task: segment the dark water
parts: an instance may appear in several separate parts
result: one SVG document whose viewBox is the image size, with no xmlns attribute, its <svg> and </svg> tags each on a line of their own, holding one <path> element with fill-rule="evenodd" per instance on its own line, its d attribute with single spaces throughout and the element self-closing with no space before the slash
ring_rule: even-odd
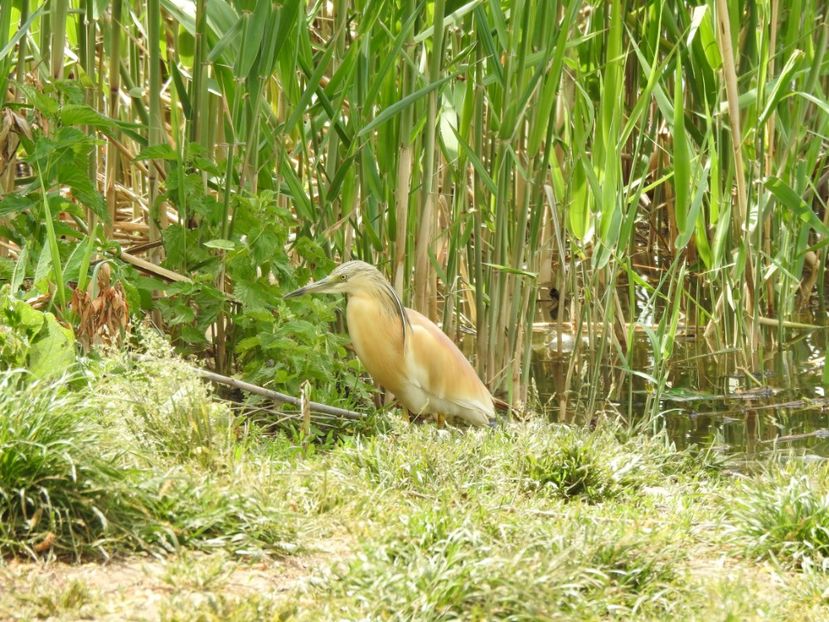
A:
<svg viewBox="0 0 829 622">
<path fill-rule="evenodd" d="M 599 412 L 621 415 L 626 421 L 636 422 L 646 417 L 645 409 L 650 395 L 670 437 L 678 447 L 716 444 L 726 451 L 751 457 L 761 457 L 779 449 L 792 449 L 829 458 L 829 401 L 823 376 L 826 348 L 826 331 L 820 330 L 799 335 L 782 344 L 766 343 L 752 358 L 735 351 L 713 352 L 702 337 L 685 336 L 675 343 L 672 364 L 665 368 L 666 387 L 657 402 L 652 381 L 631 371 L 654 375 L 651 345 L 643 333 L 632 343 L 630 371 L 623 369 L 625 362 L 617 360 L 602 365 L 598 371 L 590 359 L 590 344 L 583 344 L 568 385 L 566 379 L 572 355 L 566 352 L 560 353 L 549 347 L 551 332 L 540 332 L 535 337 L 536 347 L 533 374 L 542 404 L 546 404 L 553 418 L 587 422 Z"/>
</svg>

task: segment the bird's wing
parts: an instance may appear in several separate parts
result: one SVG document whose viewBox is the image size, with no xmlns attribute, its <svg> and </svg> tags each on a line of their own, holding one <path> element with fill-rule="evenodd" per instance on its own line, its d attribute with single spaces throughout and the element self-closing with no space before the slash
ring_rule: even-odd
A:
<svg viewBox="0 0 829 622">
<path fill-rule="evenodd" d="M 450 338 L 425 316 L 411 309 L 407 309 L 412 329 L 406 355 L 410 380 L 418 387 L 439 399 L 451 401 L 469 408 L 477 408 L 489 412 L 493 409 L 491 396 L 488 391 L 467 359 Z"/>
</svg>

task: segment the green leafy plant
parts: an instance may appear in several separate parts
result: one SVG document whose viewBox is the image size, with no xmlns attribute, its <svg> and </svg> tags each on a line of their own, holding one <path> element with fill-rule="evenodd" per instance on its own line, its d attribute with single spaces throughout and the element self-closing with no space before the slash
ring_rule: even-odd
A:
<svg viewBox="0 0 829 622">
<path fill-rule="evenodd" d="M 6 369 L 25 368 L 36 378 L 62 374 L 71 368 L 76 361 L 75 342 L 72 330 L 60 324 L 54 314 L 37 310 L 25 302 L 12 297 L 9 292 L 9 286 L 2 286 L 0 290 L 0 370 Z"/>
</svg>

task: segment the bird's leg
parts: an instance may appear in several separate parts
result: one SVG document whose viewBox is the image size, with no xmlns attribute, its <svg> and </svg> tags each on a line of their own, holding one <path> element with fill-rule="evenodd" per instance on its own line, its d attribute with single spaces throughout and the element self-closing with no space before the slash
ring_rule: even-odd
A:
<svg viewBox="0 0 829 622">
<path fill-rule="evenodd" d="M 443 413 L 437 413 L 435 416 L 436 420 L 436 424 L 438 428 L 444 428 L 446 424 L 445 417 Z"/>
<path fill-rule="evenodd" d="M 408 419 L 409 423 L 414 424 L 422 424 L 424 420 L 421 414 L 416 413 L 408 409 L 404 409 Z"/>
</svg>

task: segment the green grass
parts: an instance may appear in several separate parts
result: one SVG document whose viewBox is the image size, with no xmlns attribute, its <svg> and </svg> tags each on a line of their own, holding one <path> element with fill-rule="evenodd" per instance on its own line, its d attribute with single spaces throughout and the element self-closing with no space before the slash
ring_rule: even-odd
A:
<svg viewBox="0 0 829 622">
<path fill-rule="evenodd" d="M 140 491 L 130 491 L 132 475 L 126 464 L 119 465 L 121 448 L 105 447 L 101 441 L 104 431 L 93 422 L 92 406 L 84 404 L 83 394 L 68 392 L 65 381 L 27 383 L 20 372 L 0 372 L 0 477 L 0 549 L 5 553 L 27 553 L 34 556 L 37 549 L 53 550 L 59 553 L 78 552 L 113 545 L 115 540 L 128 536 L 124 530 L 138 513 Z"/>
<path fill-rule="evenodd" d="M 245 451 L 249 433 L 224 404 L 212 401 L 205 387 L 180 362 L 160 359 L 144 354 L 133 360 L 122 358 L 108 360 L 89 373 L 98 375 L 90 384 L 73 387 L 68 379 L 31 383 L 19 372 L 0 372 L 0 502 L 0 553 L 37 557 L 41 554 L 76 557 L 109 556 L 114 552 L 132 550 L 164 553 L 186 546 L 198 549 L 228 548 L 241 555 L 255 555 L 291 546 L 294 528 L 285 504 L 271 490 L 272 469 L 279 467 L 265 455 L 248 454 L 243 464 L 235 459 Z"/>
<path fill-rule="evenodd" d="M 537 421 L 463 432 L 408 424 L 394 414 L 383 421 L 382 432 L 308 446 L 282 433 L 266 434 L 213 396 L 163 344 L 150 341 L 143 351 L 93 363 L 82 382 L 30 383 L 10 373 L 0 385 L 0 401 L 10 414 L 2 419 L 1 506 L 0 618 L 120 616 L 153 599 L 148 619 L 181 620 L 359 619 L 422 620 L 776 619 L 821 620 L 829 613 L 829 576 L 821 570 L 827 546 L 826 466 L 801 460 L 738 475 L 725 458 L 713 451 L 676 451 L 661 437 L 636 436 L 607 422 L 592 430 Z M 53 559 L 41 567 L 13 561 L 30 557 Z M 52 547 L 36 550 L 49 530 L 56 535 Z M 81 566 L 58 564 L 54 558 L 93 561 Z"/>
<path fill-rule="evenodd" d="M 825 462 L 808 468 L 795 464 L 779 465 L 773 464 L 765 471 L 762 478 L 753 478 L 746 481 L 738 490 L 731 507 L 737 540 L 743 544 L 749 554 L 770 558 L 812 569 L 829 570 L 829 471 Z"/>
</svg>

